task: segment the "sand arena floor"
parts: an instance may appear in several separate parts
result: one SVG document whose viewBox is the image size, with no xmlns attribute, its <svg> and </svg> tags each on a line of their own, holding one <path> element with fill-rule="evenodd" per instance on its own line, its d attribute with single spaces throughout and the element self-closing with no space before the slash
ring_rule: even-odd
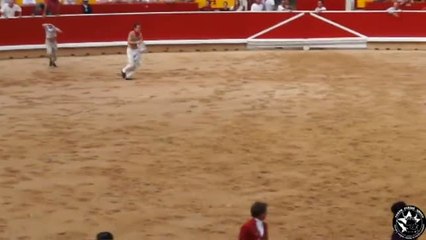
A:
<svg viewBox="0 0 426 240">
<path fill-rule="evenodd" d="M 72 57 L 59 59 L 59 69 L 48 69 L 46 59 L 35 59 L 0 61 L 0 240 L 92 239 L 97 231 L 111 230 L 119 240 L 153 240 L 172 239 L 215 240 L 236 239 L 240 225 L 248 218 L 250 205 L 255 200 L 268 201 L 271 240 L 390 239 L 392 216 L 389 207 L 395 200 L 404 200 L 426 210 L 426 52 L 396 51 L 255 51 L 249 52 L 175 53 L 147 54 L 135 81 L 122 81 L 117 73 L 126 60 L 124 56 Z"/>
</svg>

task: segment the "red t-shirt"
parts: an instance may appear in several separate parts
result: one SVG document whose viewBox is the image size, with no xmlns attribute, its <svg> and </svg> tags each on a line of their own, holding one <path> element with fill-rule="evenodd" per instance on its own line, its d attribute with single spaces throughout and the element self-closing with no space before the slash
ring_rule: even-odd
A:
<svg viewBox="0 0 426 240">
<path fill-rule="evenodd" d="M 47 6 L 45 6 L 47 10 L 47 13 L 50 14 L 54 15 L 59 14 L 60 3 L 59 0 L 45 0 L 45 5 Z"/>
</svg>

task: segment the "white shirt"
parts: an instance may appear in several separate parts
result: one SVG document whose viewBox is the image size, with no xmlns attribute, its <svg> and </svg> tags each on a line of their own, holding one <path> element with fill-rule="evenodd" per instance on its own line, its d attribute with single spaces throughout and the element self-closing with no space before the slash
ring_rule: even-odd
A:
<svg viewBox="0 0 426 240">
<path fill-rule="evenodd" d="M 248 1 L 246 0 L 241 0 L 240 3 L 241 7 L 242 5 L 244 9 L 246 12 L 248 9 Z"/>
<path fill-rule="evenodd" d="M 399 9 L 398 9 L 392 6 L 393 7 L 388 8 L 387 11 L 387 12 L 392 14 L 397 12 L 401 12 L 403 10 Z"/>
<path fill-rule="evenodd" d="M 76 4 L 75 0 L 64 0 L 61 2 L 65 5 L 71 5 Z"/>
<path fill-rule="evenodd" d="M 35 5 L 36 4 L 36 0 L 23 0 L 23 4 L 26 5 Z"/>
<path fill-rule="evenodd" d="M 241 5 L 239 7 L 238 5 L 238 9 L 237 7 L 236 9 L 234 5 L 233 11 L 243 11 L 244 9 L 245 8 Z"/>
<path fill-rule="evenodd" d="M 319 13 L 318 12 L 326 11 L 326 9 L 323 5 L 322 7 L 317 7 L 315 10 L 315 12 Z"/>
<path fill-rule="evenodd" d="M 251 11 L 263 11 L 264 7 L 263 4 L 261 4 L 253 3 L 251 6 Z"/>
<path fill-rule="evenodd" d="M 54 25 L 48 24 L 50 25 L 45 26 L 45 31 L 46 39 L 56 39 L 57 35 L 57 29 Z"/>
<path fill-rule="evenodd" d="M 0 4 L 1 2 L 0 7 L 7 3 L 9 3 L 9 0 L 0 0 Z"/>
<path fill-rule="evenodd" d="M 254 218 L 255 220 L 257 229 L 261 237 L 263 237 L 265 232 L 264 230 L 264 226 L 263 221 L 260 220 L 256 218 Z"/>
<path fill-rule="evenodd" d="M 279 5 L 277 11 L 292 11 L 292 9 L 290 8 L 286 8 L 281 5 Z"/>
<path fill-rule="evenodd" d="M 275 1 L 273 0 L 266 0 L 265 3 L 265 7 L 266 11 L 273 11 L 275 6 Z"/>
<path fill-rule="evenodd" d="M 11 7 L 10 8 L 9 4 L 4 4 L 1 9 L 0 12 L 2 13 L 2 17 L 5 18 L 15 18 L 15 13 L 18 12 L 22 12 L 22 10 L 20 6 L 16 4 L 15 4 Z"/>
</svg>

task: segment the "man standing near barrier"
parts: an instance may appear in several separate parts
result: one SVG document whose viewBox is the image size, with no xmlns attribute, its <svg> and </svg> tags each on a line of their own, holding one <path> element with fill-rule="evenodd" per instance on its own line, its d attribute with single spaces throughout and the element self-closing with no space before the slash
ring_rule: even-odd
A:
<svg viewBox="0 0 426 240">
<path fill-rule="evenodd" d="M 9 2 L 2 5 L 0 9 L 0 16 L 3 18 L 14 18 L 16 17 L 16 13 L 18 13 L 19 16 L 22 16 L 22 10 L 20 6 L 16 4 L 14 0 L 9 0 Z"/>
<path fill-rule="evenodd" d="M 42 24 L 42 25 L 45 31 L 46 39 L 46 45 L 47 55 L 49 59 L 49 66 L 52 67 L 57 67 L 56 63 L 57 57 L 57 32 L 62 33 L 62 30 L 58 28 L 52 24 L 48 23 Z"/>
<path fill-rule="evenodd" d="M 127 53 L 128 63 L 121 71 L 122 78 L 126 80 L 131 80 L 131 78 L 135 71 L 139 66 L 140 65 L 140 61 L 141 53 L 145 51 L 145 47 L 141 31 L 141 24 L 137 23 L 133 25 L 133 30 L 129 32 L 127 43 Z"/>
</svg>

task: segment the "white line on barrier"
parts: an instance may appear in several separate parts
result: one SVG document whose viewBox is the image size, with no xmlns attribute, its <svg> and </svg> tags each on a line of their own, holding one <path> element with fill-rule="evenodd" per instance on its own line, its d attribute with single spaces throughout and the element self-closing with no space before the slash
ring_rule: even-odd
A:
<svg viewBox="0 0 426 240">
<path fill-rule="evenodd" d="M 292 38 L 272 39 L 252 39 L 248 42 L 277 42 L 284 41 L 284 40 L 288 42 L 306 42 L 315 41 L 319 42 L 324 41 L 353 41 L 366 42 L 366 39 L 361 38 L 357 37 L 341 37 L 337 38 Z"/>
<path fill-rule="evenodd" d="M 369 42 L 386 42 L 401 43 L 420 42 L 426 42 L 426 37 L 391 37 L 387 38 L 379 37 L 368 37 L 367 40 Z M 385 39 L 386 41 L 383 40 Z"/>
<path fill-rule="evenodd" d="M 247 38 L 249 39 L 253 39 L 257 37 L 275 29 L 286 24 L 299 18 L 303 16 L 306 13 L 299 13 L 299 14 L 292 17 L 272 26 L 257 33 Z"/>
<path fill-rule="evenodd" d="M 148 46 L 151 45 L 153 46 L 158 45 L 186 45 L 191 44 L 195 45 L 202 44 L 244 44 L 256 42 L 267 42 L 282 41 L 284 40 L 288 42 L 307 41 L 349 41 L 353 40 L 370 42 L 383 43 L 394 43 L 417 42 L 426 43 L 426 37 L 377 37 L 369 38 L 350 37 L 346 38 L 318 38 L 296 39 L 228 39 L 206 40 L 159 40 L 145 41 Z M 122 41 L 116 41 L 114 42 L 100 42 L 78 43 L 67 43 L 59 44 L 59 48 L 76 48 L 99 47 L 125 47 L 128 42 Z M 20 45 L 0 46 L 0 51 L 29 50 L 33 50 L 42 49 L 46 48 L 44 44 L 32 44 L 30 45 Z"/>
<path fill-rule="evenodd" d="M 248 39 L 207 39 L 205 40 L 149 40 L 145 41 L 146 45 L 150 46 L 151 45 L 189 45 L 212 44 L 246 44 Z M 101 47 L 121 47 L 119 46 L 125 47 L 128 43 L 125 41 L 114 41 L 112 42 L 97 42 L 75 43 L 66 43 L 58 44 L 58 48 L 78 48 Z M 46 45 L 42 44 L 33 44 L 29 45 L 20 45 L 0 46 L 0 51 L 25 50 L 44 49 Z"/>
<path fill-rule="evenodd" d="M 319 14 L 311 13 L 310 14 L 310 15 L 327 23 L 343 30 L 350 33 L 362 38 L 366 38 L 368 37 L 360 33 L 342 25 L 328 19 L 318 15 Z"/>
</svg>

